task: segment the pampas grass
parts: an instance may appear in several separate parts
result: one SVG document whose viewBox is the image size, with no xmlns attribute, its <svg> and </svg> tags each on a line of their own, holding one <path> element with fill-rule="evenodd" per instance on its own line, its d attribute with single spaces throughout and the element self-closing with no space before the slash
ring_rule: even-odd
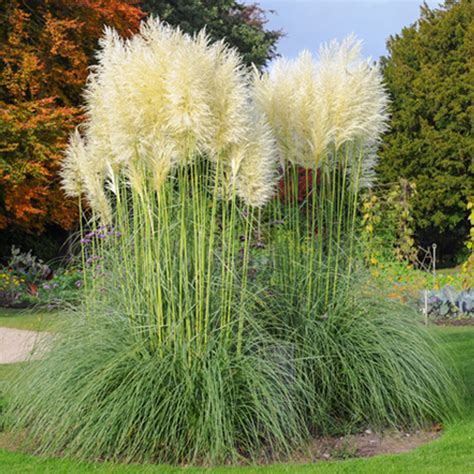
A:
<svg viewBox="0 0 474 474">
<path fill-rule="evenodd" d="M 277 178 L 273 136 L 264 118 L 248 108 L 249 76 L 237 54 L 221 42 L 211 44 L 204 33 L 191 37 L 151 19 L 142 25 L 139 33 L 125 42 L 113 30 L 106 30 L 86 91 L 87 121 L 72 137 L 62 170 L 64 190 L 77 196 L 81 188 L 92 211 L 92 234 L 87 252 L 94 264 L 84 266 L 87 302 L 78 326 L 59 340 L 45 366 L 33 372 L 43 379 L 45 371 L 63 373 L 61 385 L 54 389 L 62 401 L 55 414 L 75 413 L 60 423 L 48 408 L 54 376 L 43 385 L 25 417 L 17 417 L 16 427 L 24 426 L 43 453 L 67 452 L 84 457 L 181 462 L 223 462 L 262 455 L 264 449 L 284 453 L 307 436 L 300 402 L 273 350 L 286 344 L 263 336 L 257 321 L 256 302 L 248 280 L 248 266 L 255 207 L 261 207 L 273 197 Z M 69 369 L 65 367 L 85 350 L 92 358 Z M 20 394 L 12 406 L 13 411 L 23 403 Z M 110 430 L 102 431 L 102 420 L 107 420 Z M 27 379 L 37 383 L 33 373 Z"/>
<path fill-rule="evenodd" d="M 356 220 L 359 188 L 370 182 L 376 144 L 386 125 L 386 98 L 377 68 L 360 58 L 360 44 L 352 38 L 322 48 L 317 63 L 306 51 L 294 62 L 279 60 L 270 74 L 251 74 L 242 65 L 239 55 L 222 42 L 211 43 L 204 32 L 192 37 L 150 18 L 128 41 L 107 28 L 85 91 L 87 120 L 72 136 L 63 164 L 62 176 L 65 193 L 80 200 L 83 194 L 92 210 L 82 249 L 86 303 L 75 314 L 70 328 L 56 338 L 45 358 L 32 364 L 9 390 L 9 427 L 22 434 L 33 449 L 42 454 L 66 454 L 80 458 L 208 464 L 288 457 L 315 432 L 340 433 L 350 427 L 422 426 L 457 404 L 450 378 L 422 328 L 398 309 L 367 294 L 357 275 Z M 287 195 L 281 200 L 273 199 L 281 176 Z M 257 266 L 254 259 L 263 246 L 266 256 Z M 300 196 L 301 177 L 307 193 Z"/>
</svg>

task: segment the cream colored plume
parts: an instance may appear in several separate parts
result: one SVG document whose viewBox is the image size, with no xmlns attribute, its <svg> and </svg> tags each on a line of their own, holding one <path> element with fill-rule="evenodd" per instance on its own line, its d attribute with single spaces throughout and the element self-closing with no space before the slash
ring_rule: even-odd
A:
<svg viewBox="0 0 474 474">
<path fill-rule="evenodd" d="M 238 145 L 245 139 L 247 128 L 248 104 L 249 100 L 248 93 L 248 75 L 243 67 L 241 58 L 235 50 L 228 48 L 222 41 L 213 44 L 211 47 L 214 58 L 213 72 L 209 78 L 210 95 L 209 93 L 211 118 L 210 130 L 205 145 L 205 150 L 214 161 L 225 156 L 230 147 Z"/>
<path fill-rule="evenodd" d="M 270 73 L 265 73 L 261 75 L 258 71 L 254 71 L 252 87 L 252 98 L 257 108 L 266 118 L 273 131 L 276 140 L 281 161 L 299 162 L 299 158 L 296 150 L 297 146 L 296 142 L 294 121 L 297 110 L 294 106 L 294 90 L 292 78 L 292 63 L 284 59 L 278 59 L 275 63 Z"/>
<path fill-rule="evenodd" d="M 383 86 L 382 77 L 377 65 L 370 65 L 370 59 L 364 60 L 361 55 L 361 41 L 351 35 L 340 43 L 334 41 L 321 47 L 319 54 L 320 58 L 317 66 L 319 84 L 327 101 L 331 116 L 331 120 L 334 130 L 334 144 L 337 149 L 346 142 L 357 143 L 362 146 L 371 146 L 379 140 L 381 134 L 386 130 L 388 117 L 387 111 L 388 97 Z"/>
<path fill-rule="evenodd" d="M 63 159 L 60 173 L 61 181 L 61 186 L 66 196 L 74 198 L 80 197 L 83 191 L 83 171 L 84 163 L 86 158 L 85 154 L 84 143 L 78 130 L 76 129 L 70 136 L 64 159 Z"/>
<path fill-rule="evenodd" d="M 320 48 L 319 60 L 315 61 L 309 52 L 303 51 L 294 62 L 281 59 L 277 60 L 271 72 L 261 76 L 256 74 L 253 83 L 254 100 L 258 109 L 265 114 L 276 138 L 281 159 L 307 168 L 318 168 L 324 160 L 329 161 L 342 146 L 347 146 L 350 151 L 349 155 L 363 151 L 368 157 L 361 165 L 365 179 L 360 182 L 368 182 L 373 170 L 374 160 L 373 152 L 382 134 L 387 128 L 387 97 L 378 67 L 361 58 L 361 43 L 351 36 L 340 43 L 334 41 Z"/>
<path fill-rule="evenodd" d="M 92 209 L 96 210 L 101 220 L 105 223 L 111 223 L 111 209 L 104 189 L 106 176 L 106 164 L 100 157 L 90 144 L 86 143 L 77 129 L 70 138 L 68 147 L 63 161 L 61 170 L 62 186 L 67 196 L 73 197 L 77 197 L 84 193 L 87 200 Z"/>
<path fill-rule="evenodd" d="M 254 207 L 261 207 L 267 203 L 274 195 L 278 178 L 277 170 L 276 151 L 276 144 L 272 134 L 271 129 L 263 117 L 253 114 L 251 120 L 251 126 L 248 131 L 247 138 L 243 145 L 239 150 L 235 161 L 232 163 L 233 171 L 236 177 L 236 187 L 237 195 L 247 204 Z"/>
<path fill-rule="evenodd" d="M 83 164 L 81 170 L 83 190 L 90 204 L 106 221 L 111 219 L 111 208 L 105 188 L 118 195 L 117 186 L 126 181 L 138 194 L 152 189 L 159 191 L 163 183 L 176 166 L 186 164 L 196 156 L 207 155 L 215 164 L 221 160 L 226 169 L 233 168 L 232 182 L 237 182 L 236 169 L 243 169 L 238 184 L 248 202 L 262 203 L 264 199 L 250 196 L 256 195 L 257 182 L 262 184 L 261 195 L 268 195 L 273 184 L 264 183 L 265 172 L 263 168 L 269 164 L 269 133 L 263 125 L 255 125 L 251 119 L 248 75 L 237 52 L 229 48 L 222 42 L 211 43 L 204 31 L 193 37 L 151 18 L 142 24 L 139 33 L 124 41 L 114 30 L 106 28 L 97 56 L 98 64 L 92 68 L 85 92 L 87 118 L 83 126 L 84 139 L 73 137 L 64 163 L 65 188 L 72 194 L 80 192 L 73 189 L 70 177 L 75 162 L 72 158 L 80 147 Z M 235 160 L 237 149 L 245 150 L 245 158 Z M 261 167 L 258 173 L 252 174 L 249 167 L 251 159 L 256 172 Z M 249 184 L 244 183 L 244 176 L 248 176 Z M 259 155 L 263 164 L 256 164 Z M 253 159 L 248 155 L 253 148 Z"/>
</svg>

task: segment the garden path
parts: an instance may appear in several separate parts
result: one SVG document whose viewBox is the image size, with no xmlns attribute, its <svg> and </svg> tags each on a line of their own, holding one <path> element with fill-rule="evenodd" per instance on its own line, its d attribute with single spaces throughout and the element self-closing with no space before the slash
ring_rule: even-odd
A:
<svg viewBox="0 0 474 474">
<path fill-rule="evenodd" d="M 40 333 L 33 331 L 16 329 L 10 328 L 0 327 L 0 364 L 4 364 L 20 362 L 28 360 L 31 356 L 33 350 L 37 351 L 43 344 L 50 336 L 48 333 Z M 34 355 L 37 356 L 38 352 Z"/>
</svg>

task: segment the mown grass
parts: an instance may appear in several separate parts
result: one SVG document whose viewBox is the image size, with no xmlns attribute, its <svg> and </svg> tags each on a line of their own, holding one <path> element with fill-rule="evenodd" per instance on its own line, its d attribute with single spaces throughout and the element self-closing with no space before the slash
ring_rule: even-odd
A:
<svg viewBox="0 0 474 474">
<path fill-rule="evenodd" d="M 244 474 L 261 473 L 341 473 L 462 473 L 474 472 L 474 363 L 474 328 L 470 327 L 460 328 L 432 328 L 433 332 L 451 354 L 464 380 L 467 389 L 465 395 L 465 410 L 462 416 L 448 426 L 440 439 L 407 453 L 396 455 L 379 456 L 368 459 L 356 459 L 344 461 L 325 462 L 309 465 L 284 465 L 210 468 L 191 468 L 183 469 L 162 465 L 114 465 L 109 463 L 97 464 L 80 462 L 64 459 L 44 459 L 16 452 L 0 450 L 0 470 L 9 473 L 47 473 L 54 472 L 81 473 L 92 472 L 109 473 L 189 473 L 210 472 L 219 474 L 246 473 Z M 4 380 L 16 370 L 15 366 L 0 366 L 0 379 Z"/>
<path fill-rule="evenodd" d="M 19 329 L 37 331 L 48 331 L 57 329 L 61 322 L 61 313 L 57 311 L 38 311 L 31 309 L 19 310 L 2 308 L 0 311 L 0 327 L 14 328 Z"/>
</svg>

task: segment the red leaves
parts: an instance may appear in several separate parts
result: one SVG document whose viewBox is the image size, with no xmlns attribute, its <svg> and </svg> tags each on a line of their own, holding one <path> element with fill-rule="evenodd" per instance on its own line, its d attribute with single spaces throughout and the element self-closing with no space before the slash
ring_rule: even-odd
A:
<svg viewBox="0 0 474 474">
<path fill-rule="evenodd" d="M 25 6 L 25 2 L 13 0 L 7 5 L 0 27 L 6 39 L 0 45 L 0 86 L 5 92 L 0 99 L 0 216 L 0 228 L 15 225 L 29 231 L 41 231 L 46 224 L 54 223 L 66 229 L 72 228 L 77 217 L 76 204 L 66 200 L 60 188 L 57 173 L 69 132 L 80 122 L 82 115 L 80 107 L 82 100 L 82 91 L 95 50 L 105 25 L 116 27 L 120 33 L 126 35 L 136 30 L 144 14 L 136 5 L 137 1 L 115 0 L 46 0 Z"/>
<path fill-rule="evenodd" d="M 298 166 L 296 169 L 297 177 L 297 190 L 298 202 L 302 203 L 306 198 L 313 188 L 314 172 L 313 170 L 303 168 Z M 282 177 L 279 183 L 279 199 L 285 202 L 294 199 L 294 184 L 295 178 L 288 175 L 295 172 L 295 170 L 290 170 L 287 174 L 286 178 Z M 319 178 L 320 172 L 318 169 L 317 174 L 317 183 L 319 183 Z"/>
</svg>

